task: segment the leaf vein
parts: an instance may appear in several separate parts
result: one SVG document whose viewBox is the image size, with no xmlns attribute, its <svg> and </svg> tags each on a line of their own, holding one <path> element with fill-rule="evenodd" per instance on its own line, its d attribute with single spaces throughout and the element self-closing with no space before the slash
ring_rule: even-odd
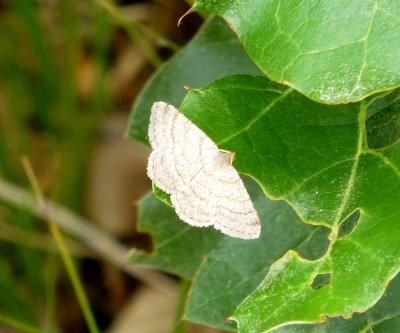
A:
<svg viewBox="0 0 400 333">
<path fill-rule="evenodd" d="M 218 146 L 227 142 L 238 136 L 244 132 L 248 131 L 263 115 L 267 112 L 277 103 L 287 97 L 292 90 L 293 89 L 288 89 L 285 91 L 283 91 L 281 95 L 275 99 L 258 113 L 255 117 L 251 120 L 241 129 L 229 136 L 221 140 L 217 143 Z"/>
<path fill-rule="evenodd" d="M 381 324 L 386 321 L 393 319 L 399 316 L 400 316 L 400 312 L 396 312 L 390 316 L 384 317 L 380 319 L 373 322 L 369 322 L 364 328 L 359 331 L 359 333 L 363 333 L 367 332 L 368 328 L 369 330 L 370 328 L 373 333 L 373 326 L 375 326 L 379 324 Z"/>
<path fill-rule="evenodd" d="M 359 124 L 358 135 L 357 150 L 356 154 L 354 158 L 354 162 L 350 174 L 349 179 L 342 198 L 341 203 L 337 212 L 335 220 L 333 225 L 338 225 L 341 219 L 345 209 L 355 182 L 356 174 L 360 158 L 362 151 L 364 135 L 365 135 L 365 124 L 366 110 L 364 106 L 360 106 Z M 331 238 L 333 241 L 336 237 Z"/>
<path fill-rule="evenodd" d="M 336 162 L 320 170 L 306 178 L 300 183 L 298 184 L 292 189 L 290 191 L 283 194 L 279 197 L 285 197 L 285 198 L 290 196 L 298 190 L 306 183 L 315 177 L 332 168 L 346 162 L 350 161 L 354 159 L 354 157 L 350 157 Z"/>
<path fill-rule="evenodd" d="M 375 156 L 380 159 L 395 172 L 395 173 L 400 179 L 400 171 L 398 167 L 388 158 L 381 153 L 377 151 L 373 150 L 367 150 L 367 154 L 368 153 Z"/>
<path fill-rule="evenodd" d="M 366 32 L 364 38 L 363 36 L 362 40 L 364 43 L 363 59 L 359 74 L 355 83 L 354 87 L 350 93 L 350 95 L 354 93 L 358 89 L 362 88 L 361 81 L 366 69 L 367 65 L 367 60 L 368 42 L 368 38 L 371 32 L 373 23 L 377 12 L 379 8 L 377 0 L 375 0 L 373 11 L 371 15 L 371 18 Z"/>
</svg>

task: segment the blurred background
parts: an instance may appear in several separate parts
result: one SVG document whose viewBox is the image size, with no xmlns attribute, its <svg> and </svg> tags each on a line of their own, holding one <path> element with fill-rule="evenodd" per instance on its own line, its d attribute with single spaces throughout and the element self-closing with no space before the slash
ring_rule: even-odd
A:
<svg viewBox="0 0 400 333">
<path fill-rule="evenodd" d="M 0 332 L 93 332 L 79 305 L 74 287 L 65 267 L 45 214 L 35 213 L 36 203 L 27 199 L 34 198 L 31 183 L 21 160 L 24 156 L 30 163 L 39 188 L 47 198 L 87 219 L 84 223 L 92 223 L 123 250 L 131 247 L 150 248 L 149 238 L 135 231 L 136 201 L 152 187 L 145 173 L 148 148 L 124 136 L 130 110 L 136 96 L 152 73 L 190 39 L 203 21 L 197 14 L 188 15 L 178 29 L 177 21 L 190 7 L 191 1 L 177 0 L 144 1 L 80 0 L 0 0 L 0 295 Z M 152 277 L 153 281 L 159 280 L 169 292 L 149 286 L 146 282 L 148 272 L 135 273 L 113 263 L 81 239 L 97 239 L 91 231 L 77 228 L 74 237 L 62 231 L 68 253 L 73 257 L 79 279 L 89 301 L 99 331 L 155 333 L 172 332 L 216 332 L 205 327 L 181 324 L 177 305 L 179 282 L 172 277 L 159 274 Z M 105 250 L 111 258 L 114 252 Z"/>
</svg>

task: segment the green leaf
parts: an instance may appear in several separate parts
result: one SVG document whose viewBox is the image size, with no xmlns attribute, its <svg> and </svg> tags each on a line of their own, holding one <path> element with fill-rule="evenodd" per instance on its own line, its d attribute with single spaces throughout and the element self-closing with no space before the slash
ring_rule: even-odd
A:
<svg viewBox="0 0 400 333">
<path fill-rule="evenodd" d="M 127 133 L 141 142 L 147 142 L 147 131 L 151 106 L 155 101 L 165 101 L 178 107 L 188 91 L 184 87 L 197 88 L 216 79 L 231 74 L 259 74 L 259 71 L 246 54 L 235 36 L 222 19 L 215 17 L 206 23 L 194 38 L 164 66 L 154 75 L 138 98 L 133 107 Z"/>
<path fill-rule="evenodd" d="M 180 220 L 176 215 L 174 209 L 151 195 L 147 195 L 139 202 L 139 231 L 151 234 L 155 248 L 153 253 L 150 254 L 139 250 L 133 252 L 129 257 L 129 261 L 133 262 L 154 268 L 160 269 L 187 279 L 191 279 L 206 254 L 218 244 L 223 235 L 212 228 L 194 228 Z"/>
<path fill-rule="evenodd" d="M 302 223 L 291 208 L 282 201 L 272 201 L 267 199 L 254 181 L 246 181 L 247 186 L 250 191 L 255 206 L 262 222 L 262 233 L 260 239 L 249 241 L 225 237 L 205 259 L 201 265 L 192 288 L 185 315 L 185 319 L 224 329 L 231 329 L 235 328 L 235 323 L 227 320 L 241 301 L 258 286 L 265 276 L 271 264 L 285 253 L 288 248 L 300 248 L 303 254 L 310 258 L 315 258 L 316 249 L 312 248 L 314 239 L 318 239 L 318 256 L 322 255 L 327 245 L 327 228 L 315 227 Z"/>
<path fill-rule="evenodd" d="M 155 196 L 160 200 L 169 206 L 172 207 L 172 204 L 170 199 L 170 195 L 160 189 L 156 186 L 154 182 L 152 182 L 152 191 Z"/>
<path fill-rule="evenodd" d="M 320 1 L 296 0 L 273 0 L 267 1 L 259 0 L 233 1 L 195 0 L 194 9 L 215 13 L 224 17 L 230 24 L 238 35 L 249 55 L 262 71 L 275 81 L 287 84 L 312 99 L 327 103 L 340 103 L 361 100 L 366 96 L 379 91 L 389 90 L 400 85 L 400 62 L 399 51 L 400 47 L 399 2 L 394 0 L 336 1 L 324 0 Z"/>
<path fill-rule="evenodd" d="M 300 325 L 300 324 L 283 327 L 273 331 L 276 333 L 355 333 L 366 332 L 385 333 L 398 332 L 400 329 L 400 301 L 400 278 L 396 277 L 391 283 L 381 300 L 372 308 L 363 314 L 354 314 L 351 320 L 345 320 L 342 318 L 333 318 L 328 320 L 327 323 L 315 325 Z"/>
<path fill-rule="evenodd" d="M 234 322 L 223 321 L 238 305 L 262 280 L 268 270 L 269 265 L 284 254 L 289 247 L 297 247 L 308 259 L 316 258 L 323 254 L 327 245 L 327 228 L 318 228 L 301 223 L 289 206 L 282 202 L 271 201 L 266 198 L 257 184 L 246 176 L 244 182 L 250 194 L 262 222 L 263 233 L 261 239 L 248 241 L 227 237 L 212 228 L 194 228 L 179 220 L 173 209 L 149 194 L 140 202 L 139 229 L 152 235 L 155 243 L 155 249 L 153 254 L 136 251 L 130 257 L 130 261 L 166 271 L 190 279 L 198 271 L 191 294 L 186 315 L 187 319 L 200 322 L 216 327 L 228 329 L 235 326 Z"/>
<path fill-rule="evenodd" d="M 234 318 L 238 323 L 241 332 L 263 332 L 282 325 L 295 322 L 314 323 L 324 321 L 322 315 L 350 317 L 353 312 L 364 312 L 382 296 L 388 283 L 400 269 L 400 233 L 396 232 L 400 214 L 400 181 L 399 177 L 400 151 L 398 142 L 381 149 L 368 148 L 366 126 L 367 104 L 363 103 L 332 106 L 322 105 L 311 101 L 291 90 L 270 82 L 266 78 L 238 75 L 219 80 L 199 90 L 191 90 L 180 109 L 218 144 L 219 148 L 235 152 L 236 156 L 234 163 L 237 170 L 255 178 L 269 196 L 287 200 L 306 222 L 331 228 L 329 249 L 317 260 L 307 260 L 290 250 L 286 255 L 271 266 L 269 273 L 261 285 L 235 311 Z M 360 210 L 360 217 L 351 230 L 338 237 L 340 224 L 356 210 Z M 329 283 L 318 289 L 313 289 L 313 280 L 320 275 L 329 275 Z M 369 107 L 374 108 L 376 101 L 372 101 Z"/>
</svg>

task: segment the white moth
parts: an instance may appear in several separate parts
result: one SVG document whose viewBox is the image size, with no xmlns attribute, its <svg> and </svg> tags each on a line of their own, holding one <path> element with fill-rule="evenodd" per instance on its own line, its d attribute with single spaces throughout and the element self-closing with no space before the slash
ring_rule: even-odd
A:
<svg viewBox="0 0 400 333">
<path fill-rule="evenodd" d="M 233 153 L 219 150 L 215 143 L 201 130 L 191 122 L 173 106 L 163 102 L 157 102 L 152 105 L 149 129 L 149 138 L 153 150 L 149 158 L 147 170 L 149 178 L 154 181 L 155 185 L 170 195 L 171 201 L 179 218 L 192 226 L 200 227 L 213 226 L 228 236 L 251 240 L 260 236 L 260 221 L 245 187 L 238 173 L 232 166 Z"/>
</svg>

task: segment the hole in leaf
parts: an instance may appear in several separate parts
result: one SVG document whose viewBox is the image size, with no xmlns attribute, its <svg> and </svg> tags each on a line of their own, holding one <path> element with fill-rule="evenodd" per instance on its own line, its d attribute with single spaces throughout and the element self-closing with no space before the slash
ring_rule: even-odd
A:
<svg viewBox="0 0 400 333">
<path fill-rule="evenodd" d="M 318 274 L 314 279 L 311 285 L 311 287 L 315 290 L 319 289 L 329 284 L 330 284 L 331 273 L 326 273 L 322 274 Z"/>
<path fill-rule="evenodd" d="M 310 234 L 307 240 L 300 245 L 297 250 L 301 256 L 305 259 L 312 260 L 316 260 L 320 258 L 325 254 L 327 249 L 329 245 L 329 241 L 328 237 L 331 229 L 321 226 Z"/>
<path fill-rule="evenodd" d="M 351 233 L 357 224 L 359 220 L 360 216 L 360 211 L 358 210 L 353 213 L 344 221 L 342 223 L 340 226 L 339 231 L 338 237 L 340 238 Z"/>
<path fill-rule="evenodd" d="M 150 234 L 137 232 L 135 235 L 128 240 L 124 240 L 127 245 L 134 244 L 136 249 L 143 251 L 149 254 L 153 254 L 155 250 L 154 241 L 153 243 L 153 238 Z"/>
</svg>

